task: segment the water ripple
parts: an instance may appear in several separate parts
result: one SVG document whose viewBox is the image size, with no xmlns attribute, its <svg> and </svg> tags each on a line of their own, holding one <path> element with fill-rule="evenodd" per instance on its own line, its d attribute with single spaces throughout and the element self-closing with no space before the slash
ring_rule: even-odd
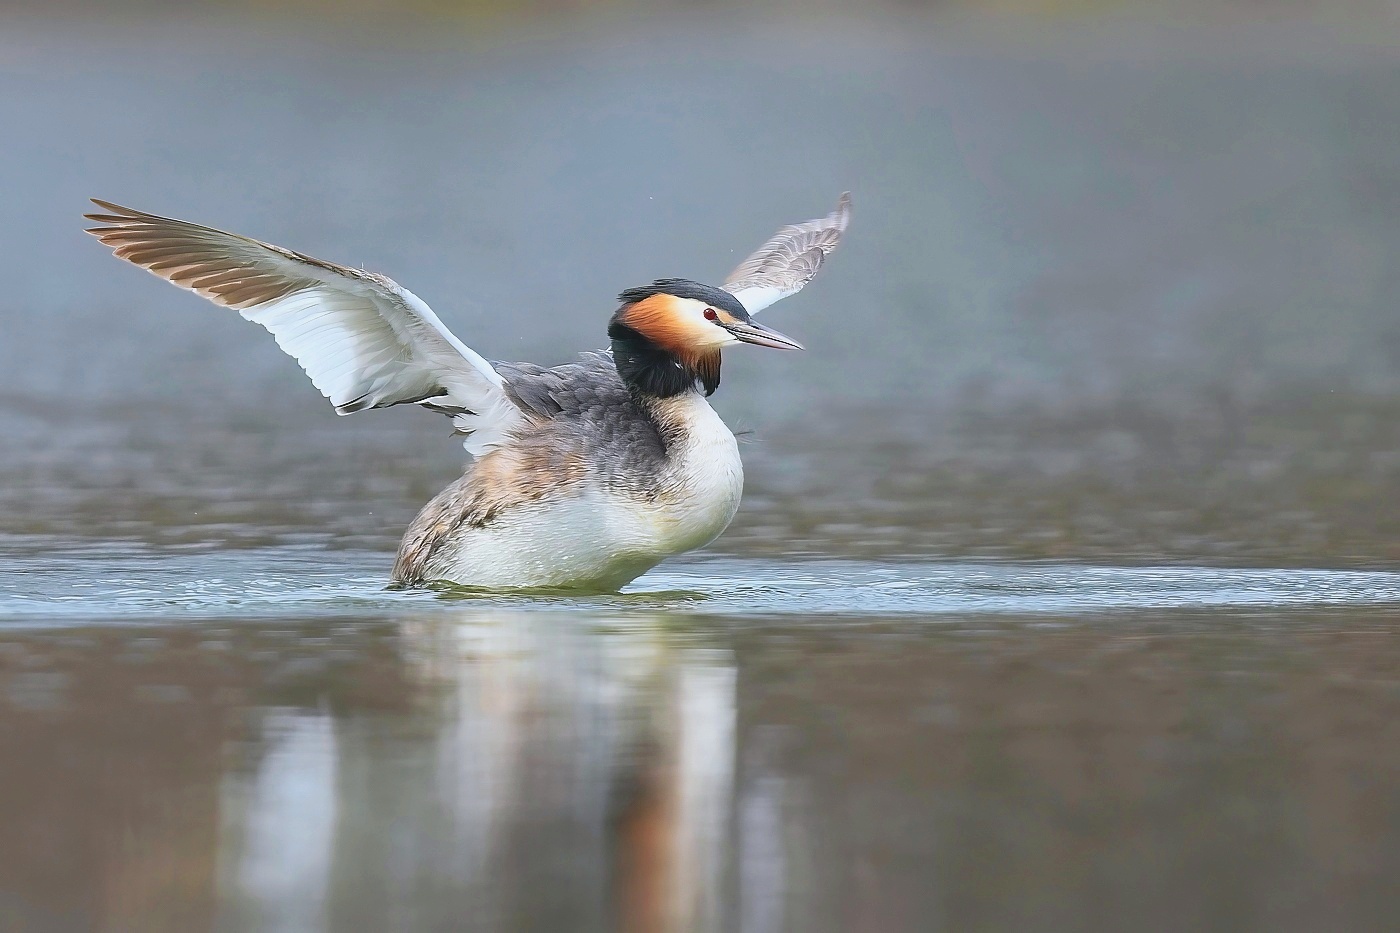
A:
<svg viewBox="0 0 1400 933">
<path fill-rule="evenodd" d="M 385 586 L 388 560 L 378 552 L 330 551 L 314 548 L 267 548 L 212 553 L 150 550 L 116 554 L 87 551 L 22 558 L 0 573 L 0 623 L 15 625 L 104 620 L 129 623 L 149 618 L 388 616 L 438 607 L 494 607 L 690 613 L 694 614 L 832 616 L 1074 613 L 1160 609 L 1352 607 L 1400 605 L 1400 573 L 1372 571 L 1090 566 L 1060 563 L 798 561 L 695 557 L 658 568 L 617 595 L 582 596 L 388 590 Z"/>
</svg>

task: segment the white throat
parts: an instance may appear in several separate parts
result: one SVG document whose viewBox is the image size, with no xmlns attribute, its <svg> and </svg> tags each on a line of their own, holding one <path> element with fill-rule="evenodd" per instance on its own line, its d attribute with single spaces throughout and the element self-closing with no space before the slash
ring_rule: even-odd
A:
<svg viewBox="0 0 1400 933">
<path fill-rule="evenodd" d="M 668 458 L 670 463 L 656 512 L 659 544 L 670 553 L 678 553 L 708 544 L 724 531 L 737 511 L 743 489 L 743 470 L 736 439 L 705 398 L 695 390 L 653 402 L 652 411 L 669 439 Z"/>
</svg>

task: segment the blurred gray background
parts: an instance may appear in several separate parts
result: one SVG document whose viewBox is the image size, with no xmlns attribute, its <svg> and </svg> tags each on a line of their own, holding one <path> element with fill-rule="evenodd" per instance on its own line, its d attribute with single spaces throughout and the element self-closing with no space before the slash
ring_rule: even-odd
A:
<svg viewBox="0 0 1400 933">
<path fill-rule="evenodd" d="M 767 312 L 769 321 L 808 344 L 807 354 L 729 353 L 717 407 L 750 436 L 750 506 L 722 547 L 801 547 L 817 553 L 957 554 L 1369 564 L 1395 559 L 1399 381 L 1400 23 L 1388 4 L 1025 4 L 976 5 L 476 4 L 7 6 L 0 41 L 0 173 L 6 188 L 0 243 L 11 269 L 0 310 L 0 424 L 9 440 L 0 473 L 38 531 L 63 529 L 83 488 L 87 523 L 150 524 L 152 503 L 120 506 L 101 491 L 126 472 L 135 492 L 166 475 L 160 494 L 208 503 L 231 481 L 240 500 L 263 488 L 276 436 L 294 436 L 284 456 L 401 463 L 406 475 L 362 508 L 396 528 L 462 458 L 430 417 L 396 411 L 338 420 L 266 334 L 113 260 L 79 232 L 88 195 L 222 227 L 391 275 L 426 299 L 463 340 L 490 358 L 556 362 L 598 344 L 618 290 L 670 274 L 715 281 L 778 225 L 824 214 L 842 189 L 854 191 L 856 217 L 847 241 L 808 292 Z M 222 463 L 230 424 L 252 433 L 270 432 L 248 463 L 181 465 L 190 445 Z M 106 463 L 104 451 L 136 445 L 151 456 Z M 226 530 L 238 517 L 205 510 L 203 519 Z"/>
</svg>

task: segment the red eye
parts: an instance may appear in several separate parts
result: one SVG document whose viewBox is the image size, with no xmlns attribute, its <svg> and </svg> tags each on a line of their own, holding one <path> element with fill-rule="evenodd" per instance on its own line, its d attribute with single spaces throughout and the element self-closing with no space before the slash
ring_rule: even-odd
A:
<svg viewBox="0 0 1400 933">
<path fill-rule="evenodd" d="M 718 316 L 716 311 L 712 308 L 707 308 L 704 310 L 703 315 L 707 321 L 716 321 Z"/>
</svg>

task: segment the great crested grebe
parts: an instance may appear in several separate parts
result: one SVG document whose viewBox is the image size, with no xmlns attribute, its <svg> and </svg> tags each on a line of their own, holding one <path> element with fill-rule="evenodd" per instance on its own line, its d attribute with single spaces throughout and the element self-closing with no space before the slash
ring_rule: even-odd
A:
<svg viewBox="0 0 1400 933">
<path fill-rule="evenodd" d="M 450 416 L 473 460 L 462 475 L 427 504 L 405 532 L 393 570 L 393 582 L 404 585 L 444 582 L 483 588 L 570 588 L 615 591 L 667 557 L 709 544 L 730 524 L 739 504 L 744 476 L 735 438 L 706 401 L 720 383 L 721 348 L 740 342 L 781 349 L 802 349 L 796 341 L 752 320 L 751 315 L 802 289 L 836 246 L 850 219 L 850 195 L 842 195 L 836 210 L 824 218 L 783 228 L 751 255 L 718 288 L 675 277 L 624 291 L 609 324 L 610 351 L 585 352 L 578 361 L 548 368 L 526 363 L 491 363 L 459 341 L 421 299 L 386 277 L 317 259 L 250 238 L 93 199 L 105 212 L 84 215 L 101 225 L 88 230 L 122 258 L 264 326 L 341 414 L 413 403 Z"/>
</svg>

